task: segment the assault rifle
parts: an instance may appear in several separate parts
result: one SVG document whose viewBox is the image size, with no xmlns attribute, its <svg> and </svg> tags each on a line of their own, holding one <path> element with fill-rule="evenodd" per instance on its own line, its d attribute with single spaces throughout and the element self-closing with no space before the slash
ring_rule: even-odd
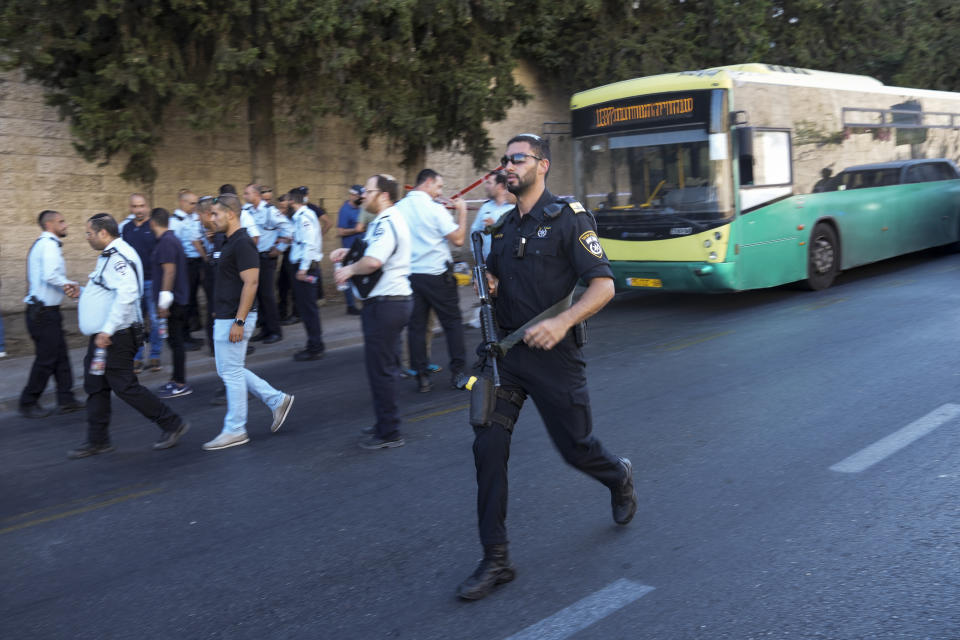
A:
<svg viewBox="0 0 960 640">
<path fill-rule="evenodd" d="M 482 339 L 482 344 L 477 348 L 478 355 L 484 359 L 484 363 L 491 366 L 493 386 L 497 388 L 500 387 L 500 380 L 497 360 L 502 354 L 499 346 L 492 302 L 490 296 L 486 276 L 487 270 L 483 254 L 483 241 L 482 232 L 474 231 L 471 235 L 472 249 L 476 265 L 474 269 L 474 280 L 481 305 L 480 310 L 480 319 Z"/>
</svg>

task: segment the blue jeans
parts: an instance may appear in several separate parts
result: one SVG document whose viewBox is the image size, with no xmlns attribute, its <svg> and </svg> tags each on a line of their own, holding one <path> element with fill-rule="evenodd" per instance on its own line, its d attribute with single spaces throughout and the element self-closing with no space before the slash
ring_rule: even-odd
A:
<svg viewBox="0 0 960 640">
<path fill-rule="evenodd" d="M 150 320 L 150 332 L 149 339 L 151 359 L 160 359 L 162 351 L 162 341 L 159 336 L 156 303 L 152 291 L 152 281 L 144 281 L 144 299 Z M 133 359 L 137 361 L 142 361 L 143 357 L 143 347 L 139 347 Z"/>
<path fill-rule="evenodd" d="M 225 385 L 227 401 L 227 411 L 222 432 L 236 434 L 245 432 L 248 412 L 247 399 L 248 390 L 261 400 L 272 411 L 280 406 L 285 395 L 244 367 L 247 345 L 256 325 L 257 315 L 254 311 L 247 315 L 242 341 L 234 343 L 229 341 L 230 330 L 234 323 L 233 319 L 215 319 L 213 330 L 214 349 L 217 372 Z"/>
</svg>

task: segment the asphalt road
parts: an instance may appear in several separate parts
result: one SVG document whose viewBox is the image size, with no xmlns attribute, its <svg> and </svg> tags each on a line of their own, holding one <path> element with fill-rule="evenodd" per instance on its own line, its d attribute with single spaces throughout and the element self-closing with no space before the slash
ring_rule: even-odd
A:
<svg viewBox="0 0 960 640">
<path fill-rule="evenodd" d="M 531 402 L 524 410 L 513 438 L 508 526 L 517 579 L 480 603 L 460 603 L 453 596 L 457 583 L 472 571 L 480 553 L 475 524 L 475 485 L 465 393 L 442 388 L 420 395 L 409 380 L 400 394 L 408 446 L 372 453 L 357 448 L 358 430 L 373 419 L 358 347 L 334 350 L 318 363 L 275 362 L 258 366 L 258 374 L 298 397 L 287 425 L 270 435 L 268 411 L 251 399 L 251 444 L 215 453 L 199 449 L 219 428 L 224 409 L 206 404 L 218 381 L 209 377 L 192 381 L 200 392 L 175 402 L 194 427 L 177 448 L 162 453 L 149 450 L 158 433 L 122 403 L 114 404 L 115 454 L 69 462 L 64 452 L 83 439 L 83 418 L 64 416 L 36 422 L 4 415 L 0 441 L 0 638 L 322 638 L 493 639 L 550 638 L 737 639 L 783 638 L 955 640 L 960 637 L 960 318 L 960 255 L 927 252 L 845 273 L 830 290 L 813 293 L 785 289 L 712 296 L 644 293 L 621 295 L 592 322 L 587 357 L 596 433 L 610 450 L 632 458 L 641 499 L 639 514 L 627 528 L 613 525 L 606 489 L 566 466 L 552 447 Z M 434 341 L 441 363 L 443 340 Z"/>
</svg>

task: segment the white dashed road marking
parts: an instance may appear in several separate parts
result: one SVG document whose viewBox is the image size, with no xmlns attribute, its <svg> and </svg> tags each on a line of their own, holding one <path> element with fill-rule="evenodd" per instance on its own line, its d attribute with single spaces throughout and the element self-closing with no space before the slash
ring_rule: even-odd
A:
<svg viewBox="0 0 960 640">
<path fill-rule="evenodd" d="M 511 636 L 505 640 L 563 640 L 599 621 L 605 617 L 642 597 L 655 588 L 625 579 L 619 579 L 606 587 L 590 595 L 543 620 Z"/>
<path fill-rule="evenodd" d="M 960 416 L 960 405 L 948 403 L 943 405 L 921 418 L 830 467 L 830 470 L 845 473 L 859 473 L 890 456 L 946 423 L 951 421 Z"/>
</svg>

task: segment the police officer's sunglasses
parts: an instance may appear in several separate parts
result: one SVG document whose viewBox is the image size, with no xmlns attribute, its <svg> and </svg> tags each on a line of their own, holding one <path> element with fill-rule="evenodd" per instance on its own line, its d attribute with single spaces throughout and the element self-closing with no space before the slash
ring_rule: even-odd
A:
<svg viewBox="0 0 960 640">
<path fill-rule="evenodd" d="M 516 153 L 512 154 L 508 154 L 501 157 L 500 162 L 501 166 L 506 167 L 509 162 L 517 166 L 523 164 L 527 158 L 534 158 L 539 161 L 543 159 L 543 157 L 530 154 L 520 153 Z"/>
</svg>

